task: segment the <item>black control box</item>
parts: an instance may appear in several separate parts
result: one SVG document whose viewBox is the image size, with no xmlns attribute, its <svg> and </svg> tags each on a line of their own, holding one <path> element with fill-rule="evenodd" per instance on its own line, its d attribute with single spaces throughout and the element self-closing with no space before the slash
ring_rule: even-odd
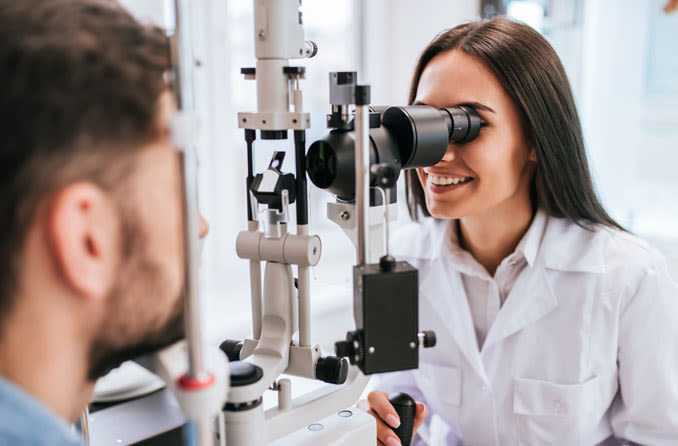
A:
<svg viewBox="0 0 678 446">
<path fill-rule="evenodd" d="M 356 324 L 356 331 L 348 332 L 346 341 L 336 342 L 337 356 L 347 356 L 352 364 L 358 365 L 365 375 L 371 374 L 413 369 L 418 367 L 418 271 L 407 262 L 395 262 L 387 271 L 381 264 L 373 264 L 354 266 L 354 316 Z"/>
</svg>

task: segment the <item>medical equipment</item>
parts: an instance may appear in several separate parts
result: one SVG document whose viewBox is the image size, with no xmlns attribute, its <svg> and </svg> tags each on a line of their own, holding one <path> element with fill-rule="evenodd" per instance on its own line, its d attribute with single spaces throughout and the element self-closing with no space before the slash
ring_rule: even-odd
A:
<svg viewBox="0 0 678 446">
<path fill-rule="evenodd" d="M 471 106 L 460 106 L 438 109 L 424 105 L 393 107 L 370 107 L 369 114 L 370 140 L 370 165 L 386 163 L 392 167 L 393 183 L 397 180 L 402 169 L 428 166 L 437 163 L 445 153 L 448 142 L 461 143 L 472 141 L 478 135 L 481 125 L 480 117 Z M 332 114 L 328 116 L 328 127 L 333 130 L 309 147 L 307 158 L 308 175 L 315 186 L 326 189 L 343 201 L 352 201 L 355 195 L 354 161 L 355 149 L 354 121 L 349 113 L 350 92 L 356 85 L 356 72 L 351 72 L 330 73 L 330 102 L 332 106 Z M 376 181 L 378 175 L 372 175 L 370 187 L 379 187 Z M 372 205 L 374 205 L 374 196 L 379 194 L 372 194 Z"/>
<path fill-rule="evenodd" d="M 289 60 L 314 56 L 319 48 L 305 39 L 299 0 L 254 0 L 254 28 L 256 67 L 241 69 L 246 79 L 256 80 L 257 112 L 238 113 L 238 126 L 244 130 L 247 154 L 247 230 L 237 235 L 236 250 L 239 257 L 249 261 L 252 310 L 252 338 L 223 341 L 221 348 L 231 361 L 228 368 L 208 369 L 205 365 L 198 315 L 197 262 L 197 212 L 193 134 L 190 35 L 190 1 L 175 0 L 177 24 L 173 41 L 174 78 L 179 112 L 172 129 L 174 139 L 183 156 L 186 266 L 186 341 L 137 362 L 158 373 L 169 384 L 192 427 L 190 442 L 197 445 L 260 446 L 374 444 L 377 432 L 373 417 L 352 408 L 367 384 L 369 374 L 417 368 L 419 348 L 435 346 L 435 334 L 418 329 L 418 278 L 416 269 L 405 262 L 398 262 L 387 253 L 388 219 L 396 215 L 396 182 L 402 169 L 434 165 L 443 157 L 449 142 L 465 142 L 477 137 L 480 121 L 472 107 L 433 108 L 428 106 L 370 107 L 370 86 L 357 84 L 356 72 L 330 73 L 332 113 L 328 117 L 329 135 L 311 145 L 306 154 L 306 130 L 311 126 L 310 115 L 303 110 L 301 83 L 306 68 L 290 65 Z M 336 343 L 336 356 L 323 356 L 318 345 L 311 344 L 310 295 L 310 268 L 319 262 L 322 249 L 320 237 L 309 233 L 306 173 L 317 187 L 329 189 L 338 199 L 328 205 L 328 217 L 340 225 L 356 245 L 357 259 L 354 269 L 354 313 L 357 329 L 347 332 L 347 338 Z M 266 170 L 255 174 L 253 152 L 257 136 L 264 140 L 285 140 L 293 130 L 295 174 L 284 172 L 285 152 L 275 152 Z M 290 379 L 279 377 L 281 373 L 325 381 L 327 386 L 292 400 Z M 413 401 L 404 394 L 392 400 L 402 419 L 401 438 L 407 445 L 412 431 Z M 278 406 L 264 411 L 261 395 L 270 387 L 278 391 Z M 296 204 L 295 228 L 291 227 L 290 205 Z"/>
<path fill-rule="evenodd" d="M 395 182 L 402 168 L 433 165 L 442 159 L 449 141 L 469 141 L 477 135 L 481 120 L 469 106 L 444 109 L 422 106 L 369 109 L 370 87 L 358 84 L 355 72 L 330 73 L 330 101 L 333 109 L 327 123 L 334 128 L 329 137 L 313 143 L 306 157 L 305 132 L 310 125 L 310 116 L 304 112 L 300 84 L 306 69 L 289 65 L 289 59 L 314 56 L 318 46 L 305 40 L 297 0 L 254 0 L 256 68 L 242 68 L 244 78 L 257 81 L 257 113 L 239 113 L 238 126 L 244 129 L 248 163 L 247 177 L 248 231 L 240 232 L 235 246 L 239 257 L 250 261 L 253 337 L 247 340 L 227 340 L 221 345 L 231 361 L 231 388 L 225 408 L 226 443 L 230 445 L 299 444 L 373 444 L 377 435 L 373 420 L 328 430 L 316 420 L 347 412 L 365 387 L 368 374 L 417 368 L 419 347 L 435 346 L 434 333 L 418 331 L 418 286 L 416 269 L 387 255 L 374 264 L 371 260 L 382 253 L 370 241 L 370 209 L 387 208 L 395 195 Z M 320 261 L 321 249 L 320 237 L 309 234 L 306 171 L 314 183 L 331 189 L 339 201 L 331 204 L 328 213 L 348 222 L 354 214 L 357 229 L 347 228 L 357 247 L 357 264 L 354 268 L 354 311 L 357 328 L 336 344 L 336 356 L 322 357 L 318 345 L 311 346 L 310 295 L 309 269 Z M 257 130 L 262 139 L 285 140 L 290 129 L 294 136 L 295 174 L 283 172 L 284 153 L 275 152 L 265 172 L 254 175 L 253 153 Z M 326 389 L 291 401 L 288 379 L 277 380 L 281 373 L 322 380 L 331 384 Z M 261 394 L 273 385 L 279 389 L 278 407 L 263 411 Z M 296 233 L 289 232 L 289 206 L 296 201 Z M 412 406 L 402 405 L 403 426 L 411 426 Z M 383 202 L 369 199 L 372 185 L 383 188 Z M 335 203 L 343 208 L 340 213 L 332 212 Z M 266 262 L 262 288 L 261 262 Z M 298 276 L 295 281 L 291 266 L 296 264 Z M 293 337 L 298 328 L 298 341 Z"/>
</svg>

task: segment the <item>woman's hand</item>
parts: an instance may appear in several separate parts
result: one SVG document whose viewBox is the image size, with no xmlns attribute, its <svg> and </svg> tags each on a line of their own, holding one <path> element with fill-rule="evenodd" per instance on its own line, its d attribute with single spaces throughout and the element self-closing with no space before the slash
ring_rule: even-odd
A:
<svg viewBox="0 0 678 446">
<path fill-rule="evenodd" d="M 383 391 L 376 390 L 369 393 L 367 401 L 361 400 L 357 405 L 357 407 L 366 411 L 375 417 L 377 425 L 377 446 L 400 446 L 400 441 L 392 429 L 396 428 L 401 424 L 397 413 L 394 408 L 388 400 L 389 394 Z M 417 402 L 413 430 L 413 437 L 417 430 L 428 415 L 429 409 L 422 403 Z"/>
</svg>

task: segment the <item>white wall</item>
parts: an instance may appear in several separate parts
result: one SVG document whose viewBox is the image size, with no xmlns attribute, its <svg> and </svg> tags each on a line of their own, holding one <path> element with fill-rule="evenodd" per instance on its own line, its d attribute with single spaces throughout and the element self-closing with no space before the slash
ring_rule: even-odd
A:
<svg viewBox="0 0 678 446">
<path fill-rule="evenodd" d="M 583 82 L 582 97 L 579 106 L 591 161 L 597 177 L 598 186 L 604 202 L 615 214 L 627 223 L 629 219 L 628 210 L 628 197 L 634 184 L 635 174 L 634 166 L 637 160 L 637 148 L 641 140 L 641 128 L 637 123 L 641 118 L 644 55 L 648 6 L 649 2 L 601 0 L 587 3 L 585 15 L 585 44 L 582 49 Z"/>
<path fill-rule="evenodd" d="M 652 97 L 647 88 L 648 56 L 652 42 L 647 38 L 654 30 L 650 27 L 653 16 L 661 15 L 662 0 L 637 1 L 633 0 L 599 0 L 586 2 L 581 61 L 581 83 L 579 107 L 589 154 L 596 181 L 604 203 L 617 219 L 631 230 L 649 239 L 668 256 L 678 279 L 678 177 L 675 173 L 678 165 L 678 97 Z M 666 58 L 677 57 L 674 52 L 665 54 Z"/>
<path fill-rule="evenodd" d="M 480 0 L 363 0 L 361 3 L 363 15 L 363 45 L 361 81 L 372 85 L 372 103 L 377 104 L 399 105 L 406 104 L 411 77 L 420 54 L 426 46 L 439 32 L 465 22 L 479 19 Z"/>
<path fill-rule="evenodd" d="M 146 20 L 151 21 L 163 27 L 168 27 L 172 25 L 173 19 L 173 14 L 170 10 L 170 4 L 169 0 L 118 0 L 122 5 L 136 17 L 142 20 Z"/>
</svg>

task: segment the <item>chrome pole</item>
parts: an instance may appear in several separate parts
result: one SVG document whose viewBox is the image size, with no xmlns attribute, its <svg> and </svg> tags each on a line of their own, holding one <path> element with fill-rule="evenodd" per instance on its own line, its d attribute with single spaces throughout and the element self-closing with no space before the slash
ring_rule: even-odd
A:
<svg viewBox="0 0 678 446">
<path fill-rule="evenodd" d="M 369 128 L 369 114 L 370 88 L 366 85 L 356 85 L 356 109 L 355 120 L 356 140 L 355 151 L 356 189 L 357 251 L 357 265 L 363 265 L 369 263 L 369 213 L 370 199 L 369 195 L 370 183 L 370 151 Z"/>
<path fill-rule="evenodd" d="M 195 141 L 195 107 L 193 81 L 194 58 L 191 37 L 191 9 L 189 0 L 174 0 L 175 16 L 175 28 L 171 48 L 171 53 L 176 100 L 178 111 L 172 124 L 173 139 L 179 153 L 182 176 L 183 231 L 184 253 L 184 314 L 185 334 L 188 352 L 188 370 L 185 378 L 192 380 L 205 381 L 209 376 L 204 367 L 202 344 L 202 335 L 200 322 L 199 279 L 199 217 L 197 193 L 197 157 Z M 211 446 L 215 442 L 210 418 L 190 420 L 195 423 L 195 429 L 187 440 L 196 446 Z"/>
<path fill-rule="evenodd" d="M 185 273 L 185 323 L 189 360 L 189 377 L 203 379 L 202 335 L 200 326 L 198 274 L 199 252 L 199 218 L 197 198 L 197 165 L 196 148 L 191 134 L 194 130 L 194 101 L 192 76 L 193 64 L 190 29 L 190 3 L 186 0 L 175 0 L 175 14 L 176 20 L 174 37 L 175 43 L 173 50 L 173 64 L 175 71 L 175 89 L 180 122 L 178 123 L 181 128 L 173 130 L 183 133 L 176 138 L 179 147 L 183 180 L 184 261 Z"/>
<path fill-rule="evenodd" d="M 80 421 L 81 433 L 83 438 L 83 442 L 85 446 L 90 446 L 90 442 L 89 423 L 88 425 L 89 419 L 89 410 L 86 405 L 80 417 Z"/>
</svg>

